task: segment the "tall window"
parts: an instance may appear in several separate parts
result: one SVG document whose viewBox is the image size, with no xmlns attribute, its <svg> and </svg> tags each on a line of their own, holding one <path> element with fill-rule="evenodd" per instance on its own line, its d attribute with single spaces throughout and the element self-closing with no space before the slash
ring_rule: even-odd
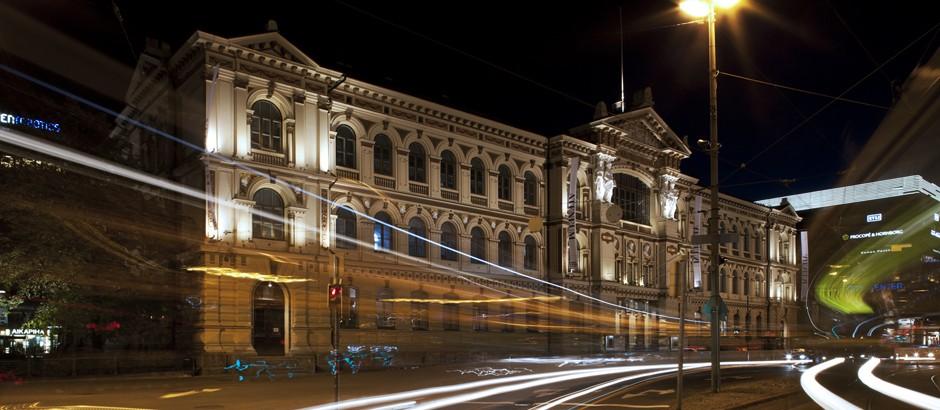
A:
<svg viewBox="0 0 940 410">
<path fill-rule="evenodd" d="M 393 176 L 392 145 L 389 137 L 383 134 L 378 134 L 375 139 L 374 150 L 374 173 L 389 176 Z"/>
<path fill-rule="evenodd" d="M 392 239 L 393 231 L 389 225 L 391 224 L 391 218 L 386 212 L 379 212 L 375 217 L 376 220 L 381 222 L 375 222 L 373 236 L 374 246 L 374 250 L 378 251 L 382 250 L 386 251 L 392 249 Z"/>
<path fill-rule="evenodd" d="M 389 301 L 394 298 L 394 292 L 386 283 L 386 286 L 382 288 L 377 292 L 376 307 L 376 326 L 380 329 L 395 329 L 394 302 Z"/>
<path fill-rule="evenodd" d="M 260 100 L 251 105 L 253 111 L 250 128 L 252 148 L 258 148 L 282 152 L 282 146 L 281 129 L 282 119 L 280 111 L 271 102 L 264 100 Z"/>
<path fill-rule="evenodd" d="M 755 246 L 754 250 L 755 258 L 759 260 L 760 259 L 762 258 L 763 243 L 763 239 L 761 234 L 759 232 L 755 240 Z"/>
<path fill-rule="evenodd" d="M 485 235 L 482 229 L 478 227 L 474 227 L 471 231 L 471 256 L 475 257 L 471 259 L 471 263 L 482 264 L 482 260 L 486 260 L 486 240 Z"/>
<path fill-rule="evenodd" d="M 476 331 L 488 331 L 488 309 L 487 304 L 483 303 L 475 303 L 472 308 L 473 330 Z"/>
<path fill-rule="evenodd" d="M 457 189 L 457 162 L 455 156 L 449 151 L 443 151 L 441 158 L 440 178 L 442 187 L 448 189 Z"/>
<path fill-rule="evenodd" d="M 747 226 L 744 230 L 743 235 L 743 251 L 746 252 L 750 252 L 750 240 L 751 240 L 749 227 L 748 229 Z"/>
<path fill-rule="evenodd" d="M 532 236 L 526 236 L 524 243 L 524 268 L 530 270 L 534 270 L 538 269 L 538 248 L 537 244 L 535 240 Z"/>
<path fill-rule="evenodd" d="M 411 303 L 411 318 L 412 330 L 429 330 L 429 303 L 425 302 L 418 302 L 416 301 Z M 427 299 L 428 296 L 426 292 L 420 290 L 412 292 L 411 297 L 413 299 Z"/>
<path fill-rule="evenodd" d="M 613 193 L 613 202 L 619 206 L 623 211 L 622 220 L 648 225 L 650 222 L 649 216 L 650 212 L 650 191 L 649 187 L 637 178 L 623 173 L 614 174 L 615 185 Z"/>
<path fill-rule="evenodd" d="M 501 200 L 512 201 L 512 189 L 513 179 L 511 170 L 507 166 L 503 165 L 499 167 L 498 180 L 498 198 Z"/>
<path fill-rule="evenodd" d="M 736 256 L 739 248 L 738 243 L 739 242 L 732 242 L 731 246 L 733 251 Z M 731 231 L 732 234 L 737 235 L 738 233 L 737 226 L 734 224 L 732 224 Z M 738 238 L 740 242 L 740 237 L 738 237 Z"/>
<path fill-rule="evenodd" d="M 503 324 L 502 328 L 502 332 L 514 332 L 514 307 L 508 303 L 501 305 L 500 320 Z"/>
<path fill-rule="evenodd" d="M 460 330 L 459 311 L 459 303 L 444 303 L 442 307 L 443 318 L 443 329 L 447 331 L 456 331 Z M 443 296 L 445 300 L 456 300 L 460 298 L 456 294 L 450 293 Z"/>
<path fill-rule="evenodd" d="M 356 136 L 353 130 L 349 126 L 341 125 L 336 129 L 335 145 L 336 143 L 336 165 L 348 168 L 356 168 L 356 151 L 355 147 L 356 143 Z"/>
<path fill-rule="evenodd" d="M 412 143 L 409 147 L 408 162 L 409 176 L 409 180 L 423 183 L 427 181 L 426 174 L 426 156 L 424 148 L 420 143 Z"/>
<path fill-rule="evenodd" d="M 422 258 L 427 257 L 427 242 L 413 236 L 413 234 L 422 238 L 427 238 L 427 230 L 424 222 L 421 218 L 414 217 L 409 222 L 409 231 L 412 235 L 408 235 L 408 251 L 410 256 Z"/>
<path fill-rule="evenodd" d="M 253 238 L 276 240 L 284 240 L 284 204 L 281 197 L 275 190 L 264 188 L 259 190 L 254 194 L 253 199 L 255 202 L 254 211 L 252 214 L 252 234 Z"/>
<path fill-rule="evenodd" d="M 358 290 L 356 287 L 348 286 L 343 286 L 343 292 L 344 292 L 341 309 L 339 320 L 340 320 L 340 326 L 346 328 L 358 328 Z"/>
<path fill-rule="evenodd" d="M 510 235 L 504 231 L 498 235 L 498 262 L 500 266 L 511 268 L 513 260 L 512 248 L 513 244 Z"/>
<path fill-rule="evenodd" d="M 445 222 L 442 226 L 441 231 L 441 242 L 444 246 L 440 248 L 440 255 L 442 260 L 453 261 L 458 261 L 458 254 L 454 251 L 446 248 L 458 249 L 458 242 L 457 231 L 453 224 L 449 222 Z"/>
<path fill-rule="evenodd" d="M 538 199 L 537 201 L 538 191 L 538 181 L 534 175 L 530 172 L 526 172 L 524 178 L 524 201 L 525 205 L 538 205 Z"/>
<path fill-rule="evenodd" d="M 720 281 L 719 288 L 719 292 L 724 293 L 728 292 L 727 291 L 727 274 L 726 270 L 722 269 L 720 270 L 719 283 Z"/>
<path fill-rule="evenodd" d="M 478 195 L 485 195 L 486 193 L 485 187 L 486 171 L 482 161 L 478 158 L 474 158 L 471 162 L 470 177 L 471 193 Z"/>
<path fill-rule="evenodd" d="M 336 211 L 337 215 L 335 228 L 336 234 L 336 247 L 342 249 L 355 249 L 357 246 L 357 215 L 345 206 L 339 206 Z"/>
<path fill-rule="evenodd" d="M 740 291 L 739 286 L 739 276 L 737 271 L 733 271 L 732 276 L 732 293 L 737 295 Z"/>
</svg>

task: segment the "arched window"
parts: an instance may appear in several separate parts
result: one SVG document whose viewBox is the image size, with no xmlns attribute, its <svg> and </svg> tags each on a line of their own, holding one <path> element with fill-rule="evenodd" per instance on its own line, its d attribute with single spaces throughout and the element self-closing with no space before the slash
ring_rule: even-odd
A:
<svg viewBox="0 0 940 410">
<path fill-rule="evenodd" d="M 733 271 L 732 276 L 732 293 L 734 294 L 738 294 L 740 289 L 739 288 L 739 276 L 737 271 Z"/>
<path fill-rule="evenodd" d="M 355 249 L 357 246 L 357 215 L 345 206 L 339 206 L 336 212 L 337 215 L 335 228 L 336 236 L 336 244 L 337 248 L 346 249 Z"/>
<path fill-rule="evenodd" d="M 448 189 L 457 189 L 457 162 L 455 156 L 449 151 L 443 151 L 441 158 L 440 178 L 442 187 Z"/>
<path fill-rule="evenodd" d="M 750 252 L 750 240 L 751 240 L 749 228 L 745 227 L 744 229 L 743 236 L 743 251 L 747 253 L 748 252 Z"/>
<path fill-rule="evenodd" d="M 354 131 L 348 125 L 340 125 L 336 131 L 335 143 L 336 157 L 336 165 L 348 168 L 357 168 L 356 157 L 356 136 Z"/>
<path fill-rule="evenodd" d="M 254 194 L 253 199 L 255 203 L 252 214 L 252 234 L 253 238 L 267 239 L 272 240 L 284 240 L 284 203 L 280 195 L 274 190 L 268 188 L 264 188 L 259 190 Z"/>
<path fill-rule="evenodd" d="M 409 222 L 409 232 L 413 235 L 408 236 L 408 251 L 410 256 L 423 258 L 427 256 L 427 242 L 413 236 L 416 235 L 422 238 L 427 238 L 427 230 L 424 222 L 421 218 L 414 217 Z"/>
<path fill-rule="evenodd" d="M 619 173 L 614 175 L 615 186 L 613 192 L 613 202 L 619 206 L 623 212 L 621 219 L 632 222 L 649 225 L 650 221 L 650 191 L 649 187 L 637 178 L 623 173 Z"/>
<path fill-rule="evenodd" d="M 537 244 L 535 240 L 532 236 L 526 236 L 524 243 L 524 268 L 530 270 L 534 270 L 538 269 L 538 248 Z"/>
<path fill-rule="evenodd" d="M 258 148 L 282 152 L 281 126 L 282 122 L 282 117 L 280 112 L 273 103 L 265 100 L 260 100 L 251 105 L 252 112 L 251 123 L 250 129 L 252 148 Z"/>
<path fill-rule="evenodd" d="M 478 195 L 486 195 L 485 183 L 486 177 L 486 170 L 482 161 L 478 158 L 474 158 L 471 162 L 470 177 L 471 193 Z"/>
<path fill-rule="evenodd" d="M 486 239 L 483 230 L 479 227 L 474 227 L 471 231 L 471 256 L 475 257 L 471 259 L 471 263 L 482 264 L 482 260 L 486 260 Z"/>
<path fill-rule="evenodd" d="M 733 317 L 733 330 L 734 334 L 738 334 L 740 331 L 740 317 L 739 313 L 736 312 Z"/>
<path fill-rule="evenodd" d="M 441 228 L 441 242 L 443 246 L 440 249 L 441 254 L 440 255 L 442 260 L 453 261 L 458 261 L 458 254 L 453 250 L 448 249 L 446 248 L 459 249 L 457 233 L 456 229 L 453 224 L 449 222 L 445 222 Z"/>
<path fill-rule="evenodd" d="M 424 148 L 420 143 L 412 143 L 409 147 L 408 162 L 409 180 L 423 183 L 427 181 L 426 172 L 426 156 Z"/>
<path fill-rule="evenodd" d="M 536 177 L 530 172 L 526 172 L 524 178 L 524 201 L 525 205 L 538 205 L 538 181 Z"/>
<path fill-rule="evenodd" d="M 513 245 L 511 237 L 507 232 L 503 231 L 498 236 L 498 262 L 500 266 L 512 268 L 513 258 L 512 249 Z"/>
<path fill-rule="evenodd" d="M 512 173 L 508 166 L 504 165 L 499 167 L 498 178 L 498 198 L 501 200 L 512 201 L 512 188 L 513 180 Z"/>
<path fill-rule="evenodd" d="M 377 174 L 389 176 L 393 176 L 393 148 L 389 137 L 383 134 L 380 134 L 375 137 L 374 151 L 374 172 Z"/>
<path fill-rule="evenodd" d="M 746 334 L 750 334 L 752 329 L 751 330 L 752 326 L 751 316 L 750 312 L 747 312 L 745 316 L 745 322 L 744 331 Z"/>
<path fill-rule="evenodd" d="M 751 282 L 751 278 L 749 274 L 750 273 L 745 273 L 744 276 L 744 285 L 743 294 L 746 295 L 750 295 L 752 286 Z"/>
<path fill-rule="evenodd" d="M 387 251 L 392 249 L 392 242 L 393 229 L 388 225 L 391 225 L 391 218 L 386 212 L 380 212 L 374 217 L 378 222 L 374 223 L 373 239 L 374 241 L 374 250 L 379 251 Z"/>
<path fill-rule="evenodd" d="M 720 282 L 719 287 L 719 292 L 724 293 L 728 292 L 727 291 L 727 273 L 725 269 L 721 269 L 720 271 L 719 282 Z"/>
</svg>

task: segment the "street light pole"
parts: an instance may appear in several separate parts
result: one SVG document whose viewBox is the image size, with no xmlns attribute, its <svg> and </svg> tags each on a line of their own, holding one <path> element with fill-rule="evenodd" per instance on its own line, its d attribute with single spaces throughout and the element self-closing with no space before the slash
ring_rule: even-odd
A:
<svg viewBox="0 0 940 410">
<path fill-rule="evenodd" d="M 711 353 L 711 386 L 712 392 L 718 392 L 720 388 L 720 348 L 719 309 L 720 305 L 719 284 L 720 261 L 719 244 L 719 212 L 718 157 L 717 86 L 717 75 L 715 29 L 715 10 L 714 3 L 710 1 L 706 18 L 708 34 L 708 66 L 709 100 L 710 140 L 709 148 L 710 160 L 710 187 L 711 195 L 710 200 L 709 235 L 711 239 L 711 285 L 712 290 L 711 329 L 712 346 Z"/>
</svg>

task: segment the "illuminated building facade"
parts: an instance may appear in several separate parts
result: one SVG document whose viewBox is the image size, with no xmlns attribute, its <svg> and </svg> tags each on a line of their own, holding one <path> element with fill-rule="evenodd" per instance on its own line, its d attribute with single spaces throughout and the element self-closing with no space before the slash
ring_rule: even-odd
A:
<svg viewBox="0 0 940 410">
<path fill-rule="evenodd" d="M 907 332 L 904 340 L 911 341 L 910 322 L 905 328 L 903 318 L 918 318 L 917 326 L 921 325 L 922 315 L 938 311 L 938 305 L 932 296 L 940 289 L 940 187 L 917 175 L 913 175 L 793 195 L 785 199 L 805 218 L 800 227 L 807 231 L 809 272 L 807 289 L 814 315 L 814 324 L 820 332 L 842 335 L 865 336 L 880 335 L 884 332 L 901 334 Z M 772 206 L 780 203 L 784 198 L 774 198 L 759 202 Z"/>
<path fill-rule="evenodd" d="M 176 53 L 154 43 L 140 60 L 124 114 L 163 129 L 208 152 L 201 156 L 126 122 L 119 123 L 114 135 L 136 142 L 128 155 L 167 171 L 175 179 L 205 191 L 209 201 L 181 215 L 179 233 L 199 246 L 183 258 L 191 274 L 194 347 L 208 363 L 239 355 L 322 355 L 330 350 L 330 321 L 327 289 L 336 271 L 344 286 L 340 309 L 340 345 L 396 345 L 400 360 L 419 362 L 463 360 L 493 355 L 659 349 L 670 332 L 658 315 L 676 315 L 677 263 L 687 263 L 691 229 L 689 192 L 701 190 L 692 178 L 679 173 L 679 162 L 691 152 L 647 103 L 625 113 L 603 117 L 566 135 L 549 138 L 350 78 L 320 66 L 276 32 L 229 39 L 197 31 Z M 795 320 L 793 229 L 798 217 L 791 213 L 724 196 L 723 215 L 728 231 L 742 233 L 742 248 L 727 248 L 726 281 L 731 320 L 764 335 Z M 578 157 L 576 215 L 566 218 L 570 163 Z M 566 230 L 573 219 L 578 259 L 569 264 Z M 634 311 L 629 314 L 595 306 L 588 296 Z M 624 220 L 604 220 L 611 203 L 620 206 Z M 698 287 L 692 292 L 692 312 L 706 300 Z M 569 287 L 586 296 L 559 291 L 546 282 Z M 447 246 L 428 245 L 415 235 Z"/>
</svg>

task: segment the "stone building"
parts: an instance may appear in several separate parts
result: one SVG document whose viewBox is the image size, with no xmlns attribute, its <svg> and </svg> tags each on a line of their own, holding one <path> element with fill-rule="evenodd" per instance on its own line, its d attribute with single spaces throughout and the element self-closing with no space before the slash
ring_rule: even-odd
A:
<svg viewBox="0 0 940 410">
<path fill-rule="evenodd" d="M 427 361 L 462 360 L 489 355 L 667 349 L 676 326 L 667 318 L 676 314 L 678 264 L 689 263 L 691 222 L 690 193 L 702 191 L 694 178 L 679 173 L 679 162 L 692 153 L 647 103 L 616 115 L 605 115 L 566 134 L 549 138 L 350 78 L 319 65 L 276 32 L 228 39 L 198 31 L 176 51 L 154 42 L 140 60 L 128 94 L 128 105 L 113 135 L 134 142 L 129 155 L 144 164 L 160 164 L 154 171 L 207 192 L 207 203 L 189 208 L 179 219 L 179 235 L 193 244 L 191 252 L 181 256 L 192 274 L 183 288 L 194 302 L 192 346 L 208 360 L 244 355 L 321 355 L 330 350 L 330 318 L 326 287 L 338 277 L 344 286 L 340 309 L 340 345 L 396 345 L 402 360 Z M 726 230 L 742 234 L 741 248 L 729 248 L 723 270 L 735 328 L 741 320 L 764 337 L 796 321 L 793 226 L 798 219 L 789 209 L 773 209 L 725 196 L 721 205 Z M 576 212 L 568 219 L 569 168 L 578 157 Z M 574 220 L 577 258 L 569 263 L 567 229 Z M 133 123 L 139 119 L 179 139 L 175 140 Z M 695 286 L 691 306 L 700 306 L 705 295 Z"/>
</svg>

